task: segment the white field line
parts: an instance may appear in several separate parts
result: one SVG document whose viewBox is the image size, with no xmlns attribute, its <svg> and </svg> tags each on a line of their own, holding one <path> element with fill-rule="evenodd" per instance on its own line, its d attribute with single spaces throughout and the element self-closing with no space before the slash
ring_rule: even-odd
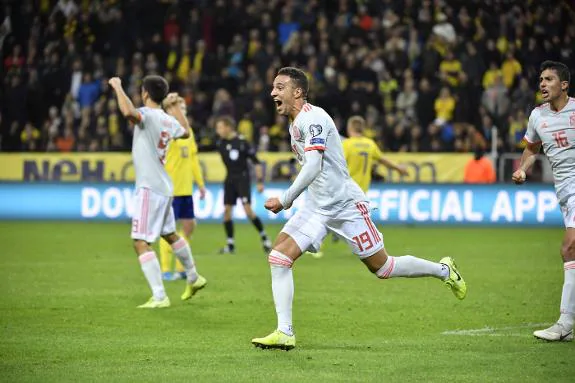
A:
<svg viewBox="0 0 575 383">
<path fill-rule="evenodd" d="M 512 330 L 527 329 L 541 327 L 546 327 L 551 325 L 553 323 L 530 323 L 516 326 L 494 327 L 486 327 L 478 329 L 456 330 L 451 330 L 442 332 L 441 335 L 448 335 L 471 336 L 523 336 L 528 334 L 523 333 L 519 333 Z M 509 332 L 513 331 L 513 333 Z"/>
</svg>

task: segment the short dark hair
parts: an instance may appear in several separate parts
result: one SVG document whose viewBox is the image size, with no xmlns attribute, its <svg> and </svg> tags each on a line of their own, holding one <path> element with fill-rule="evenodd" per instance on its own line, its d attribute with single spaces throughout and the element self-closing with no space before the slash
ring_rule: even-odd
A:
<svg viewBox="0 0 575 383">
<path fill-rule="evenodd" d="M 163 77 L 156 75 L 150 75 L 145 77 L 142 81 L 142 88 L 148 93 L 151 100 L 160 105 L 164 99 L 168 94 L 169 90 L 169 86 L 167 81 Z"/>
<path fill-rule="evenodd" d="M 545 60 L 540 67 L 540 73 L 547 69 L 554 70 L 557 74 L 561 82 L 566 81 L 570 84 L 570 72 L 568 67 L 564 63 L 549 60 Z"/>
<path fill-rule="evenodd" d="M 297 88 L 301 88 L 303 93 L 303 99 L 307 99 L 308 94 L 309 90 L 309 82 L 305 72 L 297 68 L 293 67 L 283 67 L 278 71 L 278 75 L 284 75 L 290 77 L 294 83 Z"/>
<path fill-rule="evenodd" d="M 220 122 L 224 123 L 226 125 L 231 128 L 235 130 L 236 126 L 236 122 L 235 122 L 234 118 L 228 115 L 224 115 L 224 116 L 217 117 L 214 122 L 214 127 Z"/>
</svg>

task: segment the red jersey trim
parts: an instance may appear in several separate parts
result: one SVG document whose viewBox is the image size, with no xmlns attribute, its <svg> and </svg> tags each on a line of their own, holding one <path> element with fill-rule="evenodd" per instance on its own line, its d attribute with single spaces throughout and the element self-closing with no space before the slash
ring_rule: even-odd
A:
<svg viewBox="0 0 575 383">
<path fill-rule="evenodd" d="M 526 135 L 523 139 L 528 143 L 531 144 L 538 144 L 543 142 L 541 140 L 537 141 L 533 141 L 535 142 L 529 140 Z"/>
<path fill-rule="evenodd" d="M 318 150 L 325 151 L 325 146 L 312 146 L 311 147 L 307 147 L 304 149 L 304 153 L 305 152 L 313 150 Z"/>
</svg>

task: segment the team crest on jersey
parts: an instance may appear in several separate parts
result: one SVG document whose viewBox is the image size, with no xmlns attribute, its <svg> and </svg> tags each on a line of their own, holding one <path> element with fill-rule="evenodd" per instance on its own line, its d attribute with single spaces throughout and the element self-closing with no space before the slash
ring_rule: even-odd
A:
<svg viewBox="0 0 575 383">
<path fill-rule="evenodd" d="M 547 129 L 548 126 L 546 122 L 543 122 L 540 127 L 542 130 Z"/>
<path fill-rule="evenodd" d="M 322 126 L 318 124 L 313 124 L 309 126 L 309 131 L 312 137 L 316 137 L 320 135 L 322 132 Z"/>
<path fill-rule="evenodd" d="M 570 115 L 570 125 L 571 127 L 575 127 L 575 112 Z"/>
</svg>

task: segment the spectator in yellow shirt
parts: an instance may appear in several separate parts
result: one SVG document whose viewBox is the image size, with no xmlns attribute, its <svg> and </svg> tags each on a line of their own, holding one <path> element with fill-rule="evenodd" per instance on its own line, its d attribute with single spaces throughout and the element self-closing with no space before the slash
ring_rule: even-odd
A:
<svg viewBox="0 0 575 383">
<path fill-rule="evenodd" d="M 519 63 L 511 52 L 506 53 L 506 58 L 502 65 L 501 70 L 504 84 L 508 89 L 512 87 L 517 77 L 521 74 L 522 70 L 521 64 Z"/>
<path fill-rule="evenodd" d="M 435 100 L 434 107 L 436 114 L 435 125 L 441 126 L 448 122 L 452 120 L 455 107 L 455 99 L 451 96 L 449 88 L 443 87 L 440 92 L 439 97 Z"/>
<path fill-rule="evenodd" d="M 462 65 L 460 61 L 456 59 L 451 51 L 447 51 L 444 60 L 441 61 L 439 69 L 441 79 L 446 83 L 451 86 L 457 87 L 460 82 L 460 77 L 462 73 Z"/>
<path fill-rule="evenodd" d="M 490 64 L 489 69 L 484 73 L 482 83 L 484 89 L 486 89 L 492 85 L 493 84 L 494 84 L 497 77 L 502 75 L 501 69 L 500 69 L 495 61 L 492 61 Z"/>
</svg>

